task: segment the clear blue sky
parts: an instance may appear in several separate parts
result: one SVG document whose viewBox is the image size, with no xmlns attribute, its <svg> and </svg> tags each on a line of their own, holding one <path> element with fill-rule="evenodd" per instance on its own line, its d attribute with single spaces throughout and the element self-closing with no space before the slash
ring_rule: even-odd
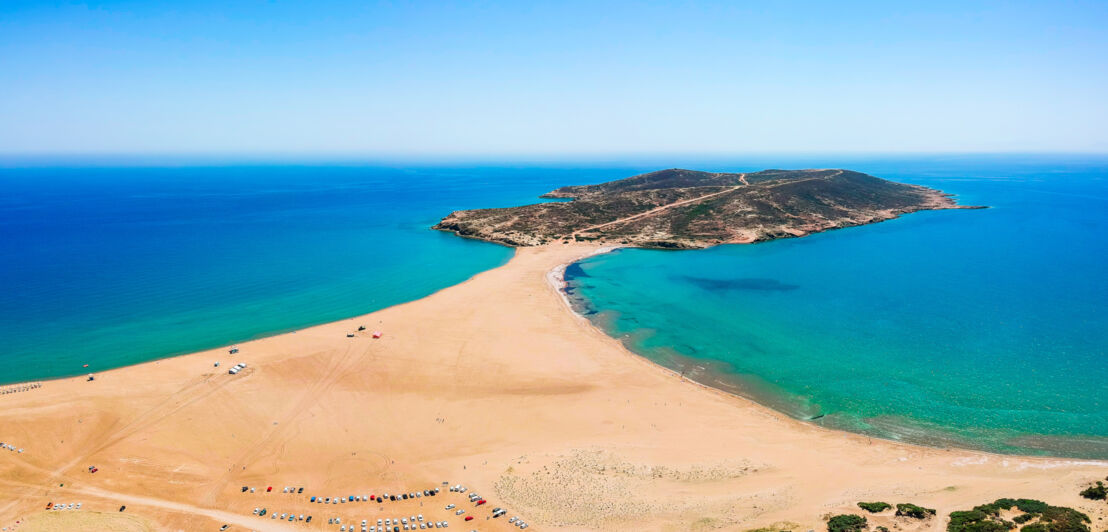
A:
<svg viewBox="0 0 1108 532">
<path fill-rule="evenodd" d="M 1108 2 L 783 2 L 495 2 L 284 2 L 26 2 L 0 1 L 0 154 L 149 154 L 452 155 L 722 154 L 760 152 L 1108 152 Z"/>
</svg>

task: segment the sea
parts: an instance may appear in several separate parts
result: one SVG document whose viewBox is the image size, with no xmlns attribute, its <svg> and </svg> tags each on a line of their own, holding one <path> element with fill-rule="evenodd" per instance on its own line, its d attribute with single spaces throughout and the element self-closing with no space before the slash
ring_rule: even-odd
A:
<svg viewBox="0 0 1108 532">
<path fill-rule="evenodd" d="M 557 186 L 600 182 L 672 166 L 726 172 L 773 168 L 849 168 L 884 178 L 934 187 L 957 195 L 959 202 L 989 209 L 920 212 L 883 223 L 752 245 L 727 245 L 699 251 L 617 250 L 567 267 L 567 290 L 576 309 L 636 353 L 700 382 L 737 393 L 794 417 L 836 429 L 925 445 L 1084 458 L 1108 459 L 1108 157 L 1075 155 L 980 155 L 824 156 L 813 155 L 536 162 L 241 162 L 17 159 L 0 162 L 0 384 L 71 376 L 193 352 L 350 317 L 429 295 L 510 260 L 511 249 L 429 229 L 452 210 L 525 204 Z"/>
</svg>

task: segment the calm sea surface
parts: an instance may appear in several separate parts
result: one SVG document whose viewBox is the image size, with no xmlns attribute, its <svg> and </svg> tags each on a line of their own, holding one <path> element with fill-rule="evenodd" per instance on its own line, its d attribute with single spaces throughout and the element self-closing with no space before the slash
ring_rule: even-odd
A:
<svg viewBox="0 0 1108 532">
<path fill-rule="evenodd" d="M 941 446 L 953 445 L 997 451 L 1108 458 L 1108 164 L 1103 160 L 1011 160 L 998 158 L 858 161 L 841 165 L 887 178 L 935 187 L 958 194 L 962 203 L 990 205 L 991 209 L 925 212 L 884 223 L 795 239 L 686 252 L 624 250 L 586 260 L 569 269 L 570 287 L 580 311 L 638 353 L 700 381 L 736 391 L 797 417 L 833 427 L 894 439 Z"/>
<path fill-rule="evenodd" d="M 510 249 L 428 230 L 440 217 L 456 209 L 523 204 L 556 186 L 599 182 L 670 166 L 737 172 L 773 167 L 844 167 L 953 192 L 965 203 L 991 205 L 991 210 L 923 212 L 890 222 L 778 242 L 686 252 L 626 250 L 586 260 L 568 270 L 576 305 L 601 327 L 652 360 L 820 424 L 889 438 L 1000 451 L 1108 458 L 1108 158 L 1042 157 L 789 158 L 609 164 L 406 166 L 311 165 L 137 166 L 0 166 L 0 383 L 73 375 L 204 349 L 364 313 L 416 299 L 507 261 Z"/>
<path fill-rule="evenodd" d="M 455 209 L 512 205 L 537 201 L 536 196 L 567 182 L 601 181 L 627 175 L 626 170 L 565 168 L 455 167 L 403 168 L 355 166 L 236 166 L 212 167 L 0 167 L 0 383 L 74 375 L 225 345 L 238 341 L 354 316 L 422 297 L 508 261 L 510 248 L 461 238 L 428 228 Z"/>
</svg>

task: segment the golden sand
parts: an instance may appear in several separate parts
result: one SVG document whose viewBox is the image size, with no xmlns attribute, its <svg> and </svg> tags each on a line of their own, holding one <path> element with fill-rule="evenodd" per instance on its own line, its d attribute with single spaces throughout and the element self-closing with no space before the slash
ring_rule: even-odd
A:
<svg viewBox="0 0 1108 532">
<path fill-rule="evenodd" d="M 871 523 L 904 529 L 944 529 L 944 514 L 1002 497 L 1035 498 L 1089 512 L 1100 531 L 1107 506 L 1076 495 L 1088 482 L 1108 476 L 1108 462 L 1006 456 L 918 447 L 827 430 L 791 419 L 749 401 L 691 383 L 632 354 L 569 310 L 548 277 L 553 269 L 598 250 L 593 245 L 557 245 L 520 249 L 509 263 L 423 299 L 363 316 L 241 344 L 237 356 L 220 349 L 100 373 L 92 383 L 79 378 L 45 382 L 41 388 L 0 397 L 0 439 L 26 449 L 22 454 L 0 450 L 0 526 L 14 530 L 216 530 L 224 523 L 236 530 L 339 530 L 326 519 L 339 516 L 343 525 L 418 514 L 460 530 L 509 530 L 508 517 L 519 515 L 535 529 L 695 530 L 822 529 L 827 514 L 855 510 L 857 500 L 911 502 L 938 509 L 939 517 L 922 522 L 870 516 Z M 391 503 L 311 504 L 307 497 L 408 492 L 441 486 L 439 496 Z M 253 516 L 255 508 L 315 516 L 311 524 Z M 465 485 L 490 501 L 475 509 L 462 494 L 450 493 L 441 482 Z M 47 503 L 82 502 L 81 510 L 44 510 Z M 507 507 L 507 517 L 488 519 L 492 507 Z M 236 361 L 249 364 L 238 376 L 226 372 Z M 304 494 L 281 494 L 285 486 L 305 487 Z M 443 508 L 452 502 L 467 512 L 460 516 Z M 240 493 L 243 485 L 257 487 L 257 493 Z M 368 328 L 348 339 L 360 324 Z"/>
</svg>

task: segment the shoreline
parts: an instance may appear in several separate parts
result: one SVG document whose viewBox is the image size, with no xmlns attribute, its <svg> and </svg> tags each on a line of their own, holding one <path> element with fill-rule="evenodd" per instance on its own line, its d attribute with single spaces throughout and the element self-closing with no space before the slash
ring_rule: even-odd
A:
<svg viewBox="0 0 1108 532">
<path fill-rule="evenodd" d="M 752 406 L 763 409 L 768 413 L 799 425 L 846 436 L 870 439 L 874 438 L 892 444 L 931 450 L 968 452 L 994 457 L 1039 460 L 1059 460 L 1076 465 L 1095 465 L 1108 467 L 1108 458 L 1104 459 L 1058 456 L 1046 454 L 1040 455 L 1011 454 L 954 445 L 942 447 L 886 438 L 825 426 L 792 416 L 745 395 L 700 382 L 633 351 L 617 338 L 613 337 L 575 310 L 565 290 L 569 286 L 564 277 L 565 269 L 571 265 L 589 258 L 627 248 L 629 246 L 605 244 L 590 249 L 588 253 L 555 266 L 548 271 L 545 278 L 549 286 L 557 295 L 567 312 L 591 333 L 611 342 L 633 360 L 644 363 L 655 371 L 691 384 L 697 388 L 748 403 Z M 210 352 L 216 355 L 230 346 L 249 343 L 293 334 L 318 327 L 334 325 L 367 317 L 392 308 L 412 304 L 429 298 L 442 291 L 468 283 L 482 274 L 503 267 L 513 259 L 514 255 L 505 264 L 477 273 L 459 283 L 441 288 L 418 299 L 400 303 L 370 312 L 349 317 L 261 335 L 250 339 L 192 352 L 176 354 L 88 373 L 95 374 L 107 373 L 150 365 L 157 365 L 164 361 L 193 356 Z M 37 384 L 36 390 L 46 383 L 85 379 L 85 374 L 54 377 L 0 384 L 0 389 Z"/>
<path fill-rule="evenodd" d="M 239 486 L 307 486 L 305 494 L 394 491 L 441 481 L 461 482 L 533 523 L 570 530 L 686 528 L 707 518 L 723 529 L 749 529 L 788 521 L 784 531 L 820 528 L 824 514 L 851 512 L 855 501 L 883 498 L 915 502 L 947 512 L 1010 496 L 1037 498 L 1106 517 L 1108 509 L 1091 507 L 1076 495 L 1084 485 L 1108 474 L 1108 462 L 935 448 L 877 439 L 806 423 L 745 398 L 688 379 L 633 352 L 574 311 L 555 281 L 569 264 L 607 250 L 593 243 L 521 249 L 505 264 L 423 298 L 367 314 L 242 343 L 237 357 L 215 349 L 99 372 L 94 383 L 71 377 L 27 394 L 6 394 L 0 416 L 0 439 L 27 449 L 26 454 L 0 453 L 0 522 L 42 513 L 43 504 L 80 495 L 89 509 L 113 513 L 122 501 L 158 529 L 198 529 L 228 511 L 258 530 L 277 530 L 249 513 L 260 504 L 303 512 L 320 511 L 305 501 L 239 493 Z M 239 360 L 249 369 L 232 376 L 225 369 Z M 489 521 L 483 530 L 511 530 L 503 521 Z M 893 525 L 883 517 L 871 517 L 875 524 Z"/>
<path fill-rule="evenodd" d="M 1000 458 L 1059 460 L 1076 465 L 1108 465 L 1108 458 L 1094 458 L 1059 456 L 1050 454 L 1032 455 L 1013 453 L 1003 453 L 979 448 L 951 445 L 942 447 L 866 434 L 822 425 L 811 421 L 799 418 L 765 404 L 754 397 L 701 382 L 653 360 L 632 350 L 617 338 L 610 335 L 586 317 L 575 310 L 566 291 L 568 283 L 564 278 L 565 270 L 571 265 L 595 256 L 626 248 L 626 246 L 609 246 L 599 247 L 593 252 L 566 263 L 558 265 L 548 272 L 546 279 L 552 289 L 558 294 L 566 309 L 585 326 L 594 332 L 614 341 L 628 355 L 646 363 L 655 370 L 680 379 L 706 391 L 723 394 L 734 399 L 747 402 L 766 411 L 802 425 L 834 433 L 865 438 L 874 438 L 890 443 L 924 449 L 969 452 Z M 1048 436 L 1037 434 L 1027 434 L 1024 436 Z"/>
<path fill-rule="evenodd" d="M 129 364 L 114 366 L 99 370 L 84 368 L 91 371 L 84 371 L 71 375 L 61 375 L 0 383 L 0 389 L 35 383 L 43 384 L 71 379 L 80 379 L 89 374 L 98 374 L 194 355 L 200 353 L 212 352 L 231 347 L 237 345 L 295 333 L 313 328 L 368 316 L 394 307 L 403 305 L 429 298 L 437 293 L 470 281 L 479 275 L 490 270 L 482 270 L 457 283 L 439 288 L 416 299 L 392 304 L 382 308 L 334 320 L 314 322 L 299 326 L 260 333 L 244 339 L 228 342 L 194 351 L 178 352 Z M 510 262 L 512 257 L 510 255 L 505 262 L 490 269 L 499 268 Z M 502 247 L 511 247 L 499 243 L 484 241 L 480 242 L 495 244 Z"/>
</svg>

